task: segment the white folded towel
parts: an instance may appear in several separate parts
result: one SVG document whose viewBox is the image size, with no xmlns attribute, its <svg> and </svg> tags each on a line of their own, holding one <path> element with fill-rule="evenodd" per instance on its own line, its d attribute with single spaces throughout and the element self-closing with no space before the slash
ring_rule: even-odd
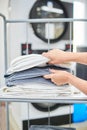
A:
<svg viewBox="0 0 87 130">
<path fill-rule="evenodd" d="M 47 58 L 39 54 L 29 54 L 31 55 L 26 55 L 17 57 L 17 58 L 12 61 L 10 66 L 8 70 L 7 69 L 7 74 L 9 74 L 20 71 L 28 69 L 34 67 L 38 66 L 42 67 L 40 66 L 45 66 L 46 64 L 50 59 Z"/>
</svg>

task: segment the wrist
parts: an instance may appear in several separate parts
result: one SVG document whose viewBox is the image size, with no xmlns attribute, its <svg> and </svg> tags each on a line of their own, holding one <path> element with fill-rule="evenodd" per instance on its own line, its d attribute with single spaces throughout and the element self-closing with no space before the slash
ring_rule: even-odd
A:
<svg viewBox="0 0 87 130">
<path fill-rule="evenodd" d="M 69 58 L 70 58 L 72 62 L 79 62 L 81 59 L 82 53 L 70 52 L 69 53 Z M 83 56 L 84 58 L 84 55 Z"/>
<path fill-rule="evenodd" d="M 77 61 L 77 54 L 74 52 L 66 52 L 66 57 L 65 57 L 68 63 L 69 62 L 73 62 Z"/>
<path fill-rule="evenodd" d="M 70 84 L 73 76 L 71 73 L 67 72 L 67 83 Z"/>
</svg>

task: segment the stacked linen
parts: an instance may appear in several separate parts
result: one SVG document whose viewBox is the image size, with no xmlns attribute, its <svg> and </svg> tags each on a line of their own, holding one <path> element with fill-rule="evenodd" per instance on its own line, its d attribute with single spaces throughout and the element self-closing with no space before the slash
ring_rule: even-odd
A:
<svg viewBox="0 0 87 130">
<path fill-rule="evenodd" d="M 15 72 L 9 75 L 7 74 L 5 75 L 6 81 L 6 85 L 9 86 L 19 85 L 33 83 L 38 83 L 45 84 L 51 86 L 57 86 L 53 83 L 52 83 L 50 79 L 45 79 L 44 80 L 43 75 L 50 74 L 49 68 L 51 68 L 58 69 L 58 70 L 62 69 L 66 70 L 66 69 L 59 67 L 57 67 L 52 65 L 48 65 L 44 67 L 34 67 L 30 69 L 25 70 L 17 72 Z"/>
<path fill-rule="evenodd" d="M 50 79 L 45 79 L 44 80 L 43 75 L 50 74 L 50 73 L 49 69 L 51 68 L 61 70 L 66 70 L 68 71 L 68 69 L 66 69 L 66 68 L 53 65 L 49 65 L 47 64 L 49 60 L 49 59 L 39 54 L 31 54 L 29 55 L 21 56 L 12 61 L 10 66 L 8 70 L 7 71 L 6 76 L 5 74 L 6 84 L 8 86 L 24 85 L 26 84 L 35 83 L 45 84 L 49 86 L 56 86 L 55 84 L 50 81 Z"/>
<path fill-rule="evenodd" d="M 0 96 L 10 96 L 15 97 L 13 96 L 18 97 L 22 98 L 20 97 L 30 98 L 37 99 L 35 98 L 42 99 L 56 99 L 61 96 L 69 96 L 73 94 L 71 91 L 70 87 L 68 86 L 70 85 L 66 86 L 58 87 L 54 86 L 54 87 L 38 83 L 30 83 L 26 85 L 18 85 L 15 87 L 16 86 L 10 87 L 5 87 L 1 88 L 0 92 Z"/>
<path fill-rule="evenodd" d="M 71 89 L 69 85 L 59 86 L 58 87 L 49 79 L 45 79 L 44 80 L 43 75 L 50 74 L 49 68 L 50 70 L 50 68 L 54 69 L 70 71 L 68 70 L 70 69 L 62 67 L 53 65 L 46 64 L 49 62 L 49 59 L 39 54 L 31 54 L 29 55 L 21 56 L 17 58 L 12 61 L 10 66 L 5 75 L 6 82 L 6 86 L 9 86 L 3 89 L 3 94 L 19 96 L 29 97 L 29 96 L 34 98 L 36 97 L 40 98 L 42 97 L 49 98 L 54 97 L 54 98 L 60 95 L 65 96 L 72 94 L 72 93 Z M 12 86 L 14 87 L 9 87 Z"/>
<path fill-rule="evenodd" d="M 27 83 L 32 82 L 33 77 L 35 81 L 38 79 L 36 78 L 41 76 L 41 72 L 39 71 L 38 73 L 39 68 L 34 68 L 37 67 L 42 67 L 46 65 L 46 64 L 49 60 L 49 59 L 41 55 L 37 54 L 30 54 L 32 55 L 27 55 L 18 57 L 12 61 L 10 66 L 8 70 L 7 71 L 7 72 L 5 76 L 6 80 L 6 85 L 9 86 L 13 86 L 19 84 L 23 84 Z M 30 78 L 30 82 L 29 80 Z"/>
</svg>

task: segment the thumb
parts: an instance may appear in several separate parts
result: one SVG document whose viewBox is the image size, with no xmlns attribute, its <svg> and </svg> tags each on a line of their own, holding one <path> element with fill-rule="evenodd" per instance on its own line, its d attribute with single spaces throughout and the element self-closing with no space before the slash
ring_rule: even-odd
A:
<svg viewBox="0 0 87 130">
<path fill-rule="evenodd" d="M 50 59 L 50 57 L 47 52 L 43 52 L 42 55 L 42 56 L 46 57 Z"/>
<path fill-rule="evenodd" d="M 59 70 L 52 69 L 49 69 L 49 70 L 51 73 L 55 73 Z"/>
<path fill-rule="evenodd" d="M 42 56 L 46 56 L 46 54 L 48 53 L 44 52 L 43 51 Z"/>
<path fill-rule="evenodd" d="M 46 79 L 51 79 L 52 75 L 53 74 L 50 74 L 42 76 Z"/>
</svg>

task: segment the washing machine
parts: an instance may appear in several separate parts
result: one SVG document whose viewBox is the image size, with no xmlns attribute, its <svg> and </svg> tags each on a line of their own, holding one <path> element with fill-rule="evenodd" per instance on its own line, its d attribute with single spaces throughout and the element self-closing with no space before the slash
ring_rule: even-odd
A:
<svg viewBox="0 0 87 130">
<path fill-rule="evenodd" d="M 51 23 L 16 23 L 9 25 L 8 32 L 9 30 L 8 40 L 10 44 L 9 45 L 10 50 L 8 55 L 9 59 L 8 63 L 9 62 L 16 57 L 20 55 L 25 55 L 27 49 L 27 54 L 36 53 L 40 54 L 41 53 L 50 49 L 57 48 L 64 50 L 70 49 L 71 48 L 67 48 L 71 41 L 69 39 L 69 29 L 70 31 L 69 23 L 63 22 L 54 24 L 53 22 Z M 46 18 L 72 18 L 73 16 L 73 3 L 66 2 L 57 0 L 31 0 L 33 1 L 26 0 L 26 2 L 23 0 L 13 0 L 9 1 L 11 2 L 10 4 L 12 8 L 11 12 L 9 12 L 11 20 L 12 19 L 24 19 L 31 18 L 29 19 Z M 47 124 L 50 116 L 50 123 L 54 125 L 56 125 L 69 122 L 69 115 L 73 112 L 72 108 L 72 104 L 70 105 L 62 103 L 61 104 L 47 103 L 22 103 L 20 104 L 21 108 L 20 113 L 22 123 L 24 130 L 27 126 L 27 122 L 29 118 L 30 121 L 30 124 Z M 12 49 L 13 47 L 14 49 L 14 50 Z M 16 49 L 16 54 L 15 52 Z M 28 50 L 27 48 L 28 46 Z"/>
<path fill-rule="evenodd" d="M 20 104 L 22 105 L 21 108 L 22 115 L 21 120 L 22 118 L 22 123 L 23 129 L 27 128 L 28 124 L 29 121 L 29 125 L 36 125 L 34 124 L 39 125 L 57 125 L 55 126 L 60 125 L 69 124 L 71 121 L 72 123 L 71 119 L 73 111 L 73 105 L 71 104 L 63 104 L 65 103 L 61 104 L 45 103 L 36 103 L 30 104 L 32 103 L 27 104 L 23 103 L 25 104 Z"/>
</svg>

